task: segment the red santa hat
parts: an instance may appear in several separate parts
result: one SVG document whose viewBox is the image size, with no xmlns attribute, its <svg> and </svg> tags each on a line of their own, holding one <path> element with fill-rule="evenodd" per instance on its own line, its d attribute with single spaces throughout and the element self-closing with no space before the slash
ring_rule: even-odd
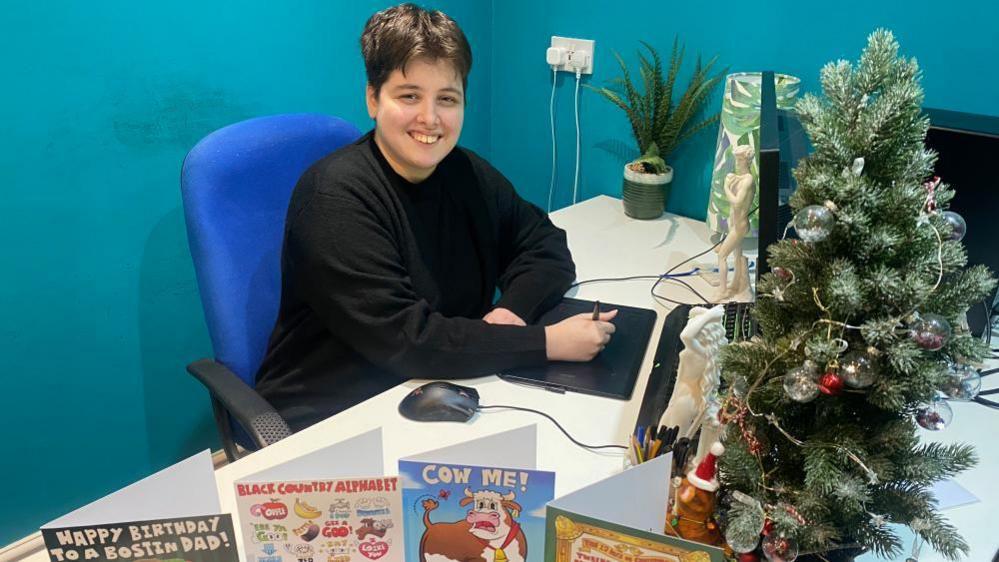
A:
<svg viewBox="0 0 999 562">
<path fill-rule="evenodd" d="M 717 474 L 716 464 L 717 458 L 724 453 L 724 447 L 720 442 L 716 442 L 711 445 L 708 453 L 701 461 L 696 468 L 690 471 L 687 475 L 688 481 L 694 486 L 699 489 L 711 492 L 717 491 L 719 487 L 719 483 L 716 476 Z"/>
</svg>

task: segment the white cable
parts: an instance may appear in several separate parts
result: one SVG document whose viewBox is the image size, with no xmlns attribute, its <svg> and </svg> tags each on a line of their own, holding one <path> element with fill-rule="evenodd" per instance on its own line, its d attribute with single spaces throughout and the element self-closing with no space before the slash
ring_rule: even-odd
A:
<svg viewBox="0 0 999 562">
<path fill-rule="evenodd" d="M 555 185 L 556 171 L 556 143 L 554 103 L 557 78 L 557 70 L 556 66 L 552 65 L 553 74 L 551 95 L 550 102 L 551 145 L 552 151 L 551 177 L 547 211 L 550 215 L 552 208 L 552 204 Z"/>
<path fill-rule="evenodd" d="M 576 73 L 575 100 L 575 114 L 576 136 L 576 159 L 574 180 L 573 193 L 573 204 L 577 203 L 578 195 L 578 187 L 580 160 L 580 138 L 579 115 L 579 88 L 581 75 L 581 71 L 577 68 Z"/>
</svg>

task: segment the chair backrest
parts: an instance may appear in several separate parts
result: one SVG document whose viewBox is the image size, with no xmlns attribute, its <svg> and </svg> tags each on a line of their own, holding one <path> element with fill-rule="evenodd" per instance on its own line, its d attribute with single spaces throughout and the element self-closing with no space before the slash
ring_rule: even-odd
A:
<svg viewBox="0 0 999 562">
<path fill-rule="evenodd" d="M 183 164 L 181 188 L 189 242 L 209 332 L 217 361 L 225 365 L 252 387 L 277 315 L 280 297 L 280 260 L 286 211 L 293 188 L 304 171 L 324 155 L 358 138 L 361 132 L 353 125 L 341 119 L 321 114 L 285 114 L 251 119 L 222 128 L 206 136 L 189 152 Z"/>
</svg>

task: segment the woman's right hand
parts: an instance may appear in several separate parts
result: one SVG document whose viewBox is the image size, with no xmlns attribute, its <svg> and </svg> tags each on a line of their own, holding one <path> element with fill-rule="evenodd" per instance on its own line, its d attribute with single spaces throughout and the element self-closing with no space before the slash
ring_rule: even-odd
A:
<svg viewBox="0 0 999 562">
<path fill-rule="evenodd" d="M 606 346 L 615 330 L 615 325 L 610 322 L 617 314 L 617 309 L 606 312 L 600 313 L 598 320 L 593 320 L 591 314 L 585 313 L 572 316 L 553 325 L 545 327 L 546 341 L 546 353 L 549 361 L 588 361 L 594 358 Z"/>
</svg>

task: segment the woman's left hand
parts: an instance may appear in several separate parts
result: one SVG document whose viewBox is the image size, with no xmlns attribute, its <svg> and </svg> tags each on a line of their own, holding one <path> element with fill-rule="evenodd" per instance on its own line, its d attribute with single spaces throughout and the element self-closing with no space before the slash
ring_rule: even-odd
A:
<svg viewBox="0 0 999 562">
<path fill-rule="evenodd" d="M 509 310 L 504 308 L 495 308 L 482 318 L 484 321 L 490 324 L 512 325 L 519 326 L 526 326 L 526 322 L 516 314 Z"/>
</svg>

